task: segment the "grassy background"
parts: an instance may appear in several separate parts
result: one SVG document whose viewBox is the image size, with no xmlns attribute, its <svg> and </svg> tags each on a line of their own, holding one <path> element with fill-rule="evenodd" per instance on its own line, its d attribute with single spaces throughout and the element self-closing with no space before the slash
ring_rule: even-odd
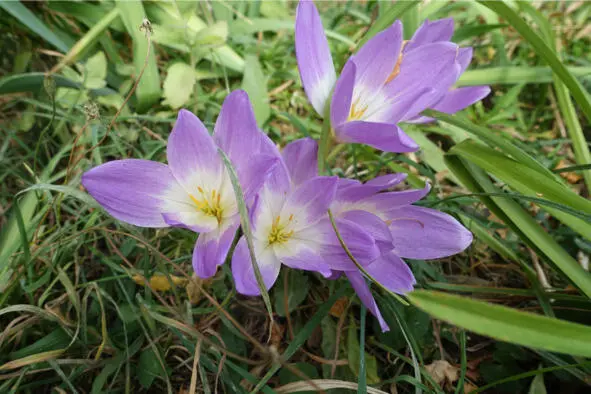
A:
<svg viewBox="0 0 591 394">
<path fill-rule="evenodd" d="M 391 331 L 383 334 L 345 281 L 327 282 L 317 275 L 284 269 L 270 294 L 274 313 L 272 327 L 262 299 L 237 296 L 226 264 L 215 278 L 203 281 L 191 277 L 190 258 L 196 235 L 179 229 L 150 230 L 131 227 L 109 217 L 79 186 L 83 171 L 109 160 L 131 157 L 165 161 L 165 143 L 179 107 L 189 108 L 212 128 L 223 100 L 230 90 L 243 87 L 252 99 L 259 124 L 279 146 L 306 135 L 319 139 L 322 124 L 304 96 L 297 71 L 293 40 L 294 3 L 225 1 L 160 3 L 131 1 L 70 3 L 50 1 L 23 4 L 16 2 L 0 2 L 0 214 L 0 393 L 127 393 L 296 392 L 299 384 L 314 379 L 308 390 L 408 393 L 473 392 L 508 393 L 589 392 L 591 364 L 578 356 L 528 348 L 483 336 L 431 317 L 413 305 L 405 306 L 373 287 Z M 591 324 L 589 297 L 584 295 L 584 281 L 591 247 L 584 175 L 589 174 L 584 146 L 591 130 L 583 112 L 570 101 L 569 91 L 583 110 L 582 100 L 552 75 L 546 55 L 511 24 L 481 3 L 444 1 L 391 3 L 319 2 L 335 63 L 339 69 L 369 28 L 401 14 L 409 35 L 422 20 L 453 16 L 456 22 L 455 42 L 475 49 L 474 61 L 459 85 L 491 84 L 492 95 L 463 112 L 469 127 L 449 121 L 405 128 L 423 147 L 415 154 L 395 155 L 352 144 L 331 152 L 329 159 L 334 174 L 364 180 L 389 172 L 408 172 L 408 184 L 417 188 L 429 179 L 434 189 L 422 203 L 456 215 L 475 233 L 475 243 L 463 254 L 439 261 L 409 261 L 421 289 L 444 291 L 578 323 Z M 575 1 L 512 5 L 577 78 L 584 92 L 591 91 L 590 2 Z M 543 170 L 579 166 L 556 176 L 561 189 L 553 196 L 549 181 L 526 183 L 530 178 L 513 147 L 526 154 Z M 485 177 L 473 188 L 457 165 Z M 492 142 L 470 130 L 474 125 L 487 127 Z M 468 137 L 490 144 L 492 153 L 471 145 Z M 551 235 L 551 240 L 535 241 L 536 230 Z M 486 333 L 498 339 L 511 333 Z M 145 15 L 152 25 L 140 29 Z M 501 153 L 518 161 L 502 162 Z M 454 313 L 438 317 L 454 320 Z"/>
</svg>

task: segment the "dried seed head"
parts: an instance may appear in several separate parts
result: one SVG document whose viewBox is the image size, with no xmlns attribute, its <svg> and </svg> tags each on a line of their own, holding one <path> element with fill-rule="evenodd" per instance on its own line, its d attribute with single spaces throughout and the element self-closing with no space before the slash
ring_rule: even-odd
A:
<svg viewBox="0 0 591 394">
<path fill-rule="evenodd" d="M 153 29 L 150 21 L 146 18 L 144 18 L 141 25 L 140 26 L 140 31 L 144 31 L 146 36 L 146 38 L 149 34 L 153 33 Z"/>
<path fill-rule="evenodd" d="M 94 102 L 90 101 L 89 102 L 85 104 L 83 108 L 87 118 L 87 120 L 91 120 L 98 119 L 100 116 L 99 107 Z"/>
</svg>

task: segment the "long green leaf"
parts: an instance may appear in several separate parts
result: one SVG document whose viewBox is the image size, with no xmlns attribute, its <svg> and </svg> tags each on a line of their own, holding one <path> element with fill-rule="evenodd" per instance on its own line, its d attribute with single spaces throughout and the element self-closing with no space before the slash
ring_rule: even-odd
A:
<svg viewBox="0 0 591 394">
<path fill-rule="evenodd" d="M 521 311 L 506 307 L 487 303 L 436 291 L 419 290 L 408 294 L 409 300 L 416 306 L 435 317 L 441 319 L 468 330 L 500 340 L 529 347 L 580 356 L 591 357 L 591 327 Z"/>
<path fill-rule="evenodd" d="M 479 85 L 516 84 L 531 83 L 536 84 L 553 82 L 553 73 L 551 67 L 533 67 L 511 66 L 509 67 L 494 67 L 470 70 L 463 73 L 456 85 L 459 86 L 475 86 Z M 568 67 L 569 72 L 576 77 L 581 77 L 591 75 L 591 67 Z"/>
<path fill-rule="evenodd" d="M 231 162 L 225 153 L 221 149 L 217 149 L 229 174 L 236 198 L 239 212 L 242 230 L 247 243 L 256 280 L 265 304 L 271 322 L 273 322 L 273 313 L 270 298 L 256 258 L 249 218 L 247 209 L 242 189 L 239 182 L 237 174 L 233 167 Z"/>
<path fill-rule="evenodd" d="M 27 73 L 11 75 L 0 79 L 0 95 L 13 93 L 28 92 L 38 93 L 42 89 L 46 74 L 41 72 L 30 72 L 32 73 Z M 58 74 L 52 75 L 54 80 L 56 87 L 64 87 L 78 89 L 82 89 L 83 85 Z M 99 89 L 91 89 L 91 93 L 95 96 L 101 96 L 115 94 L 118 92 L 108 88 L 103 88 Z"/>
<path fill-rule="evenodd" d="M 449 154 L 457 154 L 470 161 L 501 180 L 517 191 L 527 196 L 536 197 L 542 197 L 547 200 L 562 204 L 587 214 L 591 214 L 591 201 L 579 196 L 567 187 L 555 181 L 519 162 L 509 158 L 494 150 L 471 140 L 467 140 L 450 149 Z M 591 239 L 591 222 L 550 207 L 546 205 L 544 209 L 585 237 Z"/>
<path fill-rule="evenodd" d="M 548 64 L 568 88 L 588 120 L 591 121 L 591 100 L 579 83 L 563 64 L 552 49 L 537 33 L 533 31 L 526 21 L 521 18 L 518 13 L 502 1 L 484 0 L 478 0 L 478 1 L 499 14 L 530 43 L 538 55 L 545 59 Z"/>
<path fill-rule="evenodd" d="M 76 42 L 68 52 L 52 70 L 59 70 L 64 66 L 76 61 L 86 50 L 97 42 L 109 27 L 119 16 L 119 8 L 113 8 L 110 12 L 106 14 L 94 25 L 89 29 L 87 33 Z"/>
<path fill-rule="evenodd" d="M 49 28 L 19 1 L 0 1 L 0 7 L 2 8 L 26 26 L 40 37 L 48 42 L 63 53 L 67 52 L 70 46 L 65 42 Z"/>
<path fill-rule="evenodd" d="M 479 197 L 491 211 L 505 223 L 525 242 L 537 252 L 551 261 L 576 285 L 588 296 L 591 297 L 591 275 L 559 245 L 518 203 L 509 199 L 495 197 L 484 196 Z M 501 192 L 490 180 L 487 174 L 479 168 L 455 155 L 445 155 L 445 161 L 448 167 L 469 190 L 478 193 L 497 193 Z"/>
<path fill-rule="evenodd" d="M 571 140 L 574 151 L 576 162 L 579 164 L 586 164 L 591 163 L 591 154 L 574 105 L 566 87 L 559 77 L 555 73 L 554 78 L 554 82 L 558 106 L 566 124 L 566 130 Z M 519 7 L 533 17 L 550 46 L 555 52 L 557 57 L 560 59 L 560 55 L 556 49 L 556 39 L 552 27 L 547 19 L 535 8 L 529 3 L 518 3 Z M 591 190 L 591 172 L 584 172 L 583 177 L 588 190 Z"/>
<path fill-rule="evenodd" d="M 426 110 L 423 114 L 445 122 L 460 128 L 476 136 L 481 140 L 486 143 L 492 148 L 499 149 L 521 163 L 538 172 L 545 175 L 552 180 L 559 181 L 560 179 L 538 161 L 520 148 L 505 138 L 497 135 L 490 129 L 480 126 L 474 124 L 465 118 L 459 115 L 451 115 L 433 110 Z"/>
</svg>

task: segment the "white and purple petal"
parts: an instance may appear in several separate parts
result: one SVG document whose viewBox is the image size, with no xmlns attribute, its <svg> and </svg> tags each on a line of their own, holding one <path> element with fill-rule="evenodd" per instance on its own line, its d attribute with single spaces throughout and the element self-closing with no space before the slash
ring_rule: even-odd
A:
<svg viewBox="0 0 591 394">
<path fill-rule="evenodd" d="M 349 60 L 346 63 L 336 83 L 331 102 L 331 124 L 335 131 L 338 139 L 339 137 L 339 127 L 347 121 L 350 115 L 356 74 L 356 67 L 353 61 Z"/>
<path fill-rule="evenodd" d="M 168 226 L 161 213 L 169 209 L 176 210 L 191 210 L 192 203 L 188 195 L 180 186 L 167 165 L 153 161 L 134 159 L 128 159 L 108 162 L 91 169 L 82 175 L 82 184 L 87 190 L 104 209 L 117 219 L 135 225 L 145 227 L 166 227 Z"/>
<path fill-rule="evenodd" d="M 237 89 L 228 95 L 223 104 L 215 126 L 213 138 L 218 147 L 227 155 L 236 171 L 242 187 L 246 200 L 256 193 L 265 181 L 268 174 L 273 170 L 277 159 L 271 155 L 263 152 L 263 140 L 266 136 L 258 128 L 251 103 L 246 92 Z"/>
<path fill-rule="evenodd" d="M 338 181 L 338 177 L 331 177 L 319 176 L 308 180 L 292 191 L 288 197 L 282 210 L 280 216 L 286 218 L 292 215 L 295 221 L 294 230 L 297 231 L 312 225 L 319 220 L 326 216 L 335 195 Z"/>
<path fill-rule="evenodd" d="M 188 193 L 197 193 L 198 187 L 208 186 L 214 189 L 218 188 L 225 170 L 213 139 L 201 121 L 192 113 L 184 109 L 179 111 L 177 120 L 168 141 L 167 152 L 167 157 L 170 168 L 175 177 Z"/>
<path fill-rule="evenodd" d="M 231 267 L 237 292 L 241 294 L 253 296 L 260 295 L 260 289 L 257 283 L 252 261 L 245 237 L 242 237 L 238 242 L 233 254 L 232 259 Z M 255 253 L 258 266 L 266 288 L 270 289 L 276 281 L 280 271 L 281 264 L 271 247 L 267 247 L 255 238 L 254 243 Z"/>
<path fill-rule="evenodd" d="M 301 0 L 298 5 L 296 13 L 295 32 L 295 46 L 297 62 L 302 84 L 310 102 L 319 115 L 323 116 L 326 103 L 336 80 L 336 74 L 320 16 L 313 1 Z"/>
<path fill-rule="evenodd" d="M 391 75 L 395 72 L 395 68 L 398 61 L 403 42 L 402 31 L 402 25 L 400 21 L 396 21 L 393 25 L 382 31 L 369 40 L 366 44 L 362 46 L 356 54 L 350 58 L 356 65 L 355 88 L 354 98 L 371 95 L 381 88 Z"/>
<path fill-rule="evenodd" d="M 225 261 L 235 235 L 239 225 L 239 218 L 237 217 L 233 220 L 229 220 L 225 226 L 216 228 L 214 231 L 200 234 L 198 238 L 193 252 L 192 263 L 195 272 L 197 276 L 203 279 L 209 278 L 215 275 L 218 266 L 222 265 Z"/>
</svg>

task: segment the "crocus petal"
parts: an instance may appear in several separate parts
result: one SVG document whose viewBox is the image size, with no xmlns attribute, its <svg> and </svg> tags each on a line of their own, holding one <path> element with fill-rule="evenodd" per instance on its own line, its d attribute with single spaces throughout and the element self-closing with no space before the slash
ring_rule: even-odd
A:
<svg viewBox="0 0 591 394">
<path fill-rule="evenodd" d="M 459 49 L 457 57 L 457 61 L 460 66 L 461 73 L 462 73 L 466 70 L 470 63 L 473 55 L 473 50 L 470 46 L 465 48 L 461 48 Z"/>
<path fill-rule="evenodd" d="M 350 114 L 353 92 L 355 84 L 356 68 L 355 63 L 349 59 L 346 63 L 336 83 L 331 103 L 331 125 L 338 131 L 338 126 L 346 122 Z"/>
<path fill-rule="evenodd" d="M 194 270 L 197 276 L 204 279 L 212 277 L 216 272 L 218 267 L 224 263 L 239 225 L 239 221 L 237 217 L 233 222 L 223 228 L 217 228 L 213 231 L 200 234 L 197 240 L 193 254 L 192 262 Z"/>
<path fill-rule="evenodd" d="M 465 87 L 454 89 L 448 92 L 441 101 L 436 104 L 433 109 L 450 114 L 452 114 L 465 108 L 481 100 L 490 94 L 490 86 L 472 86 L 470 87 Z"/>
<path fill-rule="evenodd" d="M 390 188 L 398 184 L 407 178 L 407 174 L 403 173 L 397 173 L 377 177 L 363 184 L 357 181 L 353 182 L 343 182 L 348 180 L 341 178 L 339 180 L 339 186 L 335 198 L 335 202 L 342 203 L 355 203 L 366 198 L 370 197 L 379 192 Z"/>
<path fill-rule="evenodd" d="M 350 221 L 337 218 L 335 223 L 341 237 L 350 252 L 360 265 L 366 265 L 380 256 L 381 252 L 373 236 L 360 225 Z M 315 230 L 322 235 L 324 242 L 322 253 L 325 260 L 333 270 L 339 270 L 348 271 L 357 269 L 356 265 L 352 262 L 342 246 L 329 219 L 324 219 L 315 225 Z M 308 239 L 314 239 L 309 236 Z"/>
<path fill-rule="evenodd" d="M 212 231 L 218 227 L 218 222 L 216 218 L 210 215 L 208 215 L 195 208 L 196 209 L 177 212 L 163 212 L 161 215 L 168 226 L 185 228 L 200 233 L 204 233 Z"/>
<path fill-rule="evenodd" d="M 214 141 L 223 152 L 227 155 L 236 171 L 247 200 L 261 187 L 267 176 L 273 169 L 276 158 L 269 154 L 261 153 L 263 140 L 266 136 L 258 128 L 251 103 L 246 92 L 237 89 L 228 95 L 223 104 L 214 129 Z"/>
<path fill-rule="evenodd" d="M 417 30 L 405 47 L 405 52 L 410 51 L 426 44 L 443 41 L 449 41 L 453 35 L 454 29 L 454 22 L 452 18 L 439 19 L 441 20 L 432 21 L 426 20 Z"/>
<path fill-rule="evenodd" d="M 393 219 L 389 227 L 393 237 L 396 254 L 401 257 L 415 259 L 433 259 L 446 257 L 463 251 L 472 243 L 472 234 L 455 219 L 449 215 L 432 209 L 415 206 L 407 206 L 391 212 Z"/>
<path fill-rule="evenodd" d="M 237 291 L 241 294 L 254 296 L 260 294 L 260 290 L 257 283 L 246 239 L 242 237 L 237 244 L 232 257 L 232 263 L 231 267 Z M 267 248 L 255 239 L 255 252 L 258 266 L 265 285 L 267 289 L 271 288 L 277 279 L 280 270 L 281 264 L 279 260 L 275 255 L 272 248 L 268 247 Z"/>
<path fill-rule="evenodd" d="M 341 271 L 332 270 L 331 275 L 325 278 L 329 280 L 336 280 L 340 278 L 343 274 L 345 272 Z"/>
<path fill-rule="evenodd" d="M 368 198 L 363 201 L 365 205 L 373 207 L 372 211 L 383 219 L 387 220 L 392 218 L 399 214 L 399 208 L 413 203 L 420 200 L 428 194 L 430 190 L 430 184 L 426 183 L 425 187 L 421 189 L 411 189 L 402 191 L 379 193 Z"/>
<path fill-rule="evenodd" d="M 325 216 L 334 198 L 336 192 L 338 177 L 322 177 L 311 178 L 303 183 L 289 195 L 280 215 L 285 218 L 293 215 L 295 222 L 294 230 L 297 231 L 313 224 Z"/>
<path fill-rule="evenodd" d="M 394 72 L 399 56 L 403 41 L 402 32 L 402 25 L 400 21 L 396 21 L 393 25 L 382 31 L 369 40 L 351 59 L 356 64 L 355 93 L 355 97 L 363 96 L 366 94 L 372 94 L 382 86 Z"/>
<path fill-rule="evenodd" d="M 368 274 L 370 275 L 382 285 L 391 291 L 400 294 L 404 294 L 413 290 L 413 286 L 416 282 L 416 281 L 412 272 L 408 266 L 400 257 L 396 255 L 394 251 L 391 251 L 381 256 L 366 267 L 364 267 Z"/>
<path fill-rule="evenodd" d="M 318 152 L 318 146 L 315 140 L 308 138 L 303 138 L 290 143 L 286 145 L 282 152 L 283 159 L 290 173 L 290 177 L 293 184 L 296 186 L 311 178 L 318 176 L 318 164 L 317 160 Z"/>
<path fill-rule="evenodd" d="M 370 180 L 365 183 L 366 187 L 378 188 L 380 189 L 375 191 L 385 190 L 398 184 L 405 180 L 409 174 L 403 173 L 397 173 L 393 174 L 389 174 L 376 177 Z"/>
<path fill-rule="evenodd" d="M 368 285 L 362 275 L 357 271 L 344 272 L 345 273 L 353 288 L 356 292 L 362 302 L 365 306 L 378 320 L 381 328 L 383 332 L 389 331 L 389 327 L 382 316 L 380 311 Z"/>
<path fill-rule="evenodd" d="M 178 117 L 168 141 L 167 152 L 168 163 L 175 177 L 189 193 L 196 193 L 198 187 L 210 186 L 214 189 L 219 188 L 219 183 L 225 170 L 213 139 L 201 121 L 192 113 L 184 109 L 179 111 Z"/>
<path fill-rule="evenodd" d="M 369 145 L 382 151 L 399 153 L 406 152 L 413 152 L 418 150 L 419 146 L 395 124 L 367 122 L 361 121 L 352 121 L 341 125 L 337 130 L 337 135 L 340 140 L 344 142 L 351 142 Z"/>
<path fill-rule="evenodd" d="M 321 255 L 320 246 L 312 240 L 306 241 L 293 238 L 283 244 L 275 246 L 275 253 L 281 263 L 291 268 L 318 272 L 327 277 L 331 276 L 332 272 L 329 266 Z"/>
<path fill-rule="evenodd" d="M 187 210 L 191 209 L 192 204 L 187 193 L 183 191 L 167 165 L 160 163 L 146 160 L 129 159 L 108 162 L 92 169 L 82 175 L 82 184 L 101 206 L 114 217 L 119 220 L 135 225 L 145 227 L 164 227 L 168 226 L 161 213 L 166 210 Z"/>
<path fill-rule="evenodd" d="M 373 237 L 378 248 L 381 254 L 385 254 L 394 248 L 393 240 L 387 224 L 379 217 L 369 212 L 361 210 L 353 210 L 346 212 L 340 216 L 341 219 L 349 221 L 360 226 Z"/>
<path fill-rule="evenodd" d="M 297 62 L 302 84 L 310 102 L 316 111 L 323 116 L 326 103 L 336 80 L 336 74 L 320 16 L 313 1 L 300 1 L 296 12 L 295 35 L 295 46 Z"/>
<path fill-rule="evenodd" d="M 402 96 L 414 97 L 417 91 L 421 91 L 426 87 L 431 87 L 441 84 L 441 80 L 449 74 L 452 66 L 454 65 L 459 49 L 457 45 L 449 42 L 439 42 L 425 45 L 417 49 L 409 51 L 405 54 L 400 65 L 400 74 L 386 85 L 386 92 L 388 97 L 398 98 L 400 101 Z M 445 87 L 446 92 L 455 81 L 451 81 L 449 86 Z"/>
<path fill-rule="evenodd" d="M 439 102 L 432 106 L 432 108 L 438 111 L 450 114 L 455 113 L 481 100 L 490 94 L 490 86 L 472 86 L 470 87 L 464 87 L 453 89 L 446 93 Z M 431 122 L 436 120 L 432 118 L 423 116 L 418 116 L 407 122 L 417 124 Z"/>
</svg>

